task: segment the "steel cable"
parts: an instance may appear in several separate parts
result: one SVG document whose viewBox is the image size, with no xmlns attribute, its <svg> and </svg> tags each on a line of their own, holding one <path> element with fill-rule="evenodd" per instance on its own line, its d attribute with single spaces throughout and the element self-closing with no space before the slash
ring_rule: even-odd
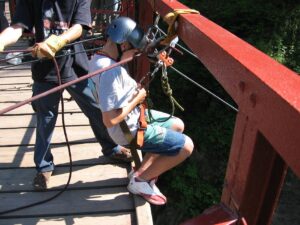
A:
<svg viewBox="0 0 300 225">
<path fill-rule="evenodd" d="M 183 73 L 172 66 L 170 66 L 171 69 L 189 81 L 194 84 L 198 87 L 200 88 L 210 95 L 224 104 L 229 107 L 233 110 L 237 112 L 238 112 L 238 109 L 229 103 L 224 100 L 220 97 L 215 94 L 206 88 L 195 81 L 193 80 L 189 77 Z"/>
</svg>

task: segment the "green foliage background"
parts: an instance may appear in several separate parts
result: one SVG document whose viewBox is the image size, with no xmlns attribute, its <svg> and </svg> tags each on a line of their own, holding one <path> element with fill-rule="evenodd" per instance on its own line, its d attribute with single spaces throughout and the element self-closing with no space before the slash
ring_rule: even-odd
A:
<svg viewBox="0 0 300 225">
<path fill-rule="evenodd" d="M 200 214 L 203 210 L 219 202 L 230 148 L 236 114 L 233 110 L 223 104 L 176 73 L 169 71 L 169 78 L 174 96 L 185 109 L 184 113 L 177 110 L 175 114 L 184 120 L 186 127 L 185 133 L 193 139 L 195 146 L 194 154 L 184 163 L 160 176 L 158 183 L 159 188 L 169 198 L 166 206 L 153 206 L 154 221 L 156 225 L 175 225 L 187 219 Z M 243 39 L 293 70 L 300 73 L 300 1 L 294 0 L 283 1 L 275 0 L 180 0 L 191 8 L 199 10 L 201 14 Z M 231 104 L 235 105 L 233 101 L 200 62 L 187 54 L 183 56 L 176 55 L 175 67 Z M 150 90 L 154 107 L 162 111 L 170 112 L 170 106 L 167 99 L 161 91 L 159 78 L 152 83 Z"/>
</svg>

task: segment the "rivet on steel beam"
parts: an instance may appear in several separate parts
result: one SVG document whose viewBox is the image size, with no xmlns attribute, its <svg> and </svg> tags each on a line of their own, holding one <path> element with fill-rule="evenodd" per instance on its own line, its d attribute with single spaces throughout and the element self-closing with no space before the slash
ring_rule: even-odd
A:
<svg viewBox="0 0 300 225">
<path fill-rule="evenodd" d="M 257 106 L 256 105 L 257 98 L 256 94 L 252 93 L 249 98 L 252 106 L 253 107 Z"/>
<path fill-rule="evenodd" d="M 240 91 L 242 92 L 246 91 L 245 90 L 246 85 L 244 81 L 240 81 L 238 86 L 239 86 Z"/>
</svg>

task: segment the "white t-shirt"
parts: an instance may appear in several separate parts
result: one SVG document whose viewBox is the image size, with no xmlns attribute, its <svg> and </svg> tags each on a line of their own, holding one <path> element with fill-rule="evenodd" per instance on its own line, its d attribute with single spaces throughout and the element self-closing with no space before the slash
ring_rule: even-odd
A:
<svg viewBox="0 0 300 225">
<path fill-rule="evenodd" d="M 95 87 L 98 99 L 97 101 L 102 112 L 105 112 L 125 107 L 132 98 L 133 94 L 136 92 L 137 84 L 135 80 L 130 77 L 125 68 L 118 66 L 93 77 L 92 77 Z M 94 55 L 89 64 L 89 71 L 90 73 L 100 69 L 107 67 L 117 62 L 106 56 L 100 55 Z M 133 136 L 136 134 L 138 126 L 138 121 L 140 113 L 139 107 L 137 107 L 126 116 L 125 120 Z M 109 134 L 116 144 L 123 145 L 129 144 L 124 135 L 118 123 L 117 125 L 107 129 Z"/>
</svg>

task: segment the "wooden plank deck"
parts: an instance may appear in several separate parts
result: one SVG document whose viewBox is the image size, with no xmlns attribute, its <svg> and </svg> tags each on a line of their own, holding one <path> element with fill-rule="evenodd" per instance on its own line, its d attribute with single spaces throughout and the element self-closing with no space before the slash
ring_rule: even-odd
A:
<svg viewBox="0 0 300 225">
<path fill-rule="evenodd" d="M 101 154 L 101 146 L 96 142 L 86 117 L 82 114 L 74 101 L 69 101 L 69 96 L 65 91 L 64 96 L 66 125 L 72 152 L 73 164 L 72 178 L 68 189 L 60 196 L 49 202 L 30 208 L 0 216 L 0 225 L 21 224 L 31 225 L 40 224 L 45 225 L 78 224 L 87 225 L 91 224 L 120 225 L 153 225 L 149 204 L 139 197 L 133 196 L 125 189 L 128 182 L 127 174 L 130 169 L 130 164 L 113 162 Z M 69 176 L 69 160 L 61 123 L 61 113 L 59 116 L 53 136 L 51 149 L 55 158 L 56 170 L 51 178 L 49 191 L 43 192 L 35 192 L 32 187 L 32 180 L 36 172 L 34 167 L 33 156 L 35 137 L 36 117 L 29 103 L 0 117 L 0 212 L 46 199 L 54 195 L 64 188 Z M 20 66 L 19 68 L 0 70 L 0 110 L 15 103 L 31 97 L 31 76 L 29 67 Z"/>
</svg>

